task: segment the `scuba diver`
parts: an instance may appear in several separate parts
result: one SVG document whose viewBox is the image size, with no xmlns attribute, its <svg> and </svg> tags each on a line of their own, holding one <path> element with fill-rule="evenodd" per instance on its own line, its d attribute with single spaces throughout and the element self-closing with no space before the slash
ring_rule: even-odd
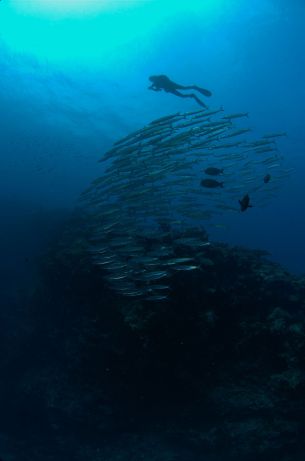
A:
<svg viewBox="0 0 305 461">
<path fill-rule="evenodd" d="M 177 96 L 184 98 L 192 98 L 196 100 L 198 104 L 205 108 L 208 108 L 205 103 L 198 98 L 194 93 L 184 94 L 176 90 L 195 90 L 199 92 L 205 96 L 209 97 L 213 94 L 210 91 L 199 87 L 195 85 L 188 86 L 184 86 L 176 83 L 172 81 L 165 75 L 159 75 L 157 76 L 150 76 L 149 79 L 153 84 L 147 88 L 155 91 L 159 91 L 163 90 L 166 92 L 171 93 Z"/>
</svg>

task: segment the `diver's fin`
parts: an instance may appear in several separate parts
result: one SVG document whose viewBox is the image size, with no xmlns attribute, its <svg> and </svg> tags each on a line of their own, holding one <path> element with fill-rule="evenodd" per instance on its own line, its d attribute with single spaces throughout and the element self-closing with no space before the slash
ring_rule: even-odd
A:
<svg viewBox="0 0 305 461">
<path fill-rule="evenodd" d="M 194 86 L 194 90 L 195 89 L 202 94 L 207 97 L 213 96 L 212 95 L 212 93 L 208 90 L 201 88 L 197 86 Z"/>
<path fill-rule="evenodd" d="M 208 109 L 208 106 L 202 101 L 194 94 L 191 94 L 190 97 L 192 97 L 196 100 L 198 104 L 206 109 Z"/>
</svg>

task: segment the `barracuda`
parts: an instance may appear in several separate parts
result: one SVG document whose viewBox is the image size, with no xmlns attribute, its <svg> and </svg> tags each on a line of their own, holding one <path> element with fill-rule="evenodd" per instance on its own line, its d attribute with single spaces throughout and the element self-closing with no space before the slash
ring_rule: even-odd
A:
<svg viewBox="0 0 305 461">
<path fill-rule="evenodd" d="M 109 161 L 99 176 L 81 196 L 81 206 L 86 209 L 84 231 L 88 238 L 88 251 L 93 262 L 100 267 L 110 287 L 122 296 L 157 302 L 164 293 L 157 293 L 159 278 L 167 281 L 160 290 L 168 290 L 168 280 L 180 271 L 194 270 L 205 264 L 197 258 L 210 244 L 200 232 L 205 219 L 212 223 L 215 215 L 240 210 L 240 201 L 249 194 L 255 207 L 271 198 L 270 187 L 264 187 L 263 179 L 268 168 L 272 169 L 272 183 L 280 184 L 292 171 L 282 169 L 282 156 L 269 153 L 277 150 L 276 137 L 285 136 L 284 132 L 266 134 L 261 138 L 248 140 L 239 137 L 251 130 L 233 125 L 231 120 L 246 117 L 249 113 L 222 114 L 223 108 L 212 110 L 200 110 L 187 113 L 176 113 L 162 117 L 120 139 L 104 155 L 100 161 Z M 216 171 L 223 171 L 220 182 L 215 189 L 210 175 Z M 236 142 L 228 143 L 224 139 L 236 137 Z"/>
</svg>

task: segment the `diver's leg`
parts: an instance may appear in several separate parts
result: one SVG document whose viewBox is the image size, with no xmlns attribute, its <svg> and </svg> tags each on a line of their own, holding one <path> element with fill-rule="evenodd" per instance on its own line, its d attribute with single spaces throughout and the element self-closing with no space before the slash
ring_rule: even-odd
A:
<svg viewBox="0 0 305 461">
<path fill-rule="evenodd" d="M 209 97 L 213 94 L 210 91 L 199 87 L 195 85 L 191 85 L 193 86 L 186 86 L 182 88 L 179 89 L 191 89 L 195 90 L 208 97 Z"/>
<path fill-rule="evenodd" d="M 172 92 L 176 90 L 195 90 L 208 97 L 209 97 L 213 94 L 210 91 L 203 88 L 199 87 L 195 85 L 186 86 L 175 83 L 176 82 L 169 81 L 164 87 L 165 91 L 170 92 Z"/>
<path fill-rule="evenodd" d="M 176 91 L 171 91 L 171 93 L 183 98 L 192 98 L 196 100 L 198 104 L 205 108 L 208 108 L 204 102 L 199 99 L 196 95 L 192 93 L 190 94 L 183 94 L 175 90 Z"/>
</svg>

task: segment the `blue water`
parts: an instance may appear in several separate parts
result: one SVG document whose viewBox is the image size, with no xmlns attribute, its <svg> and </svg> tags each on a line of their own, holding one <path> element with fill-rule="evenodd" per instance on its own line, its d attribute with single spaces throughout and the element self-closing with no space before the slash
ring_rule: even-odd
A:
<svg viewBox="0 0 305 461">
<path fill-rule="evenodd" d="M 23 234 L 23 224 L 28 227 L 28 217 L 40 210 L 51 212 L 60 208 L 73 208 L 80 192 L 103 171 L 97 161 L 112 142 L 158 117 L 177 111 L 194 110 L 198 107 L 194 101 L 176 98 L 172 95 L 147 91 L 148 75 L 162 73 L 183 84 L 196 83 L 211 90 L 214 94 L 209 104 L 216 107 L 222 104 L 227 112 L 250 111 L 250 127 L 258 133 L 285 130 L 289 136 L 280 140 L 280 147 L 289 167 L 295 168 L 294 174 L 285 181 L 281 190 L 265 209 L 253 209 L 247 214 L 224 218 L 229 225 L 225 230 L 216 230 L 213 238 L 270 251 L 275 259 L 294 272 L 304 272 L 305 249 L 304 244 L 305 222 L 303 187 L 305 132 L 304 106 L 305 92 L 303 80 L 305 64 L 303 49 L 305 8 L 301 1 L 290 2 L 266 0 L 253 3 L 238 1 L 192 1 L 175 6 L 170 2 L 117 2 L 115 8 L 106 5 L 86 11 L 40 9 L 38 1 L 7 1 L 0 3 L 1 129 L 1 181 L 0 185 L 1 207 L 4 224 L 1 228 L 1 240 L 9 250 L 13 260 L 21 250 L 18 240 L 22 239 L 31 256 L 38 231 L 35 222 L 32 227 L 33 243 L 30 233 Z"/>
<path fill-rule="evenodd" d="M 113 142 L 157 118 L 173 113 L 200 109 L 194 101 L 178 98 L 170 94 L 148 91 L 148 75 L 165 74 L 181 84 L 196 84 L 212 91 L 213 97 L 207 101 L 211 107 L 224 106 L 226 112 L 250 112 L 249 125 L 257 136 L 271 131 L 286 131 L 288 135 L 278 141 L 287 168 L 294 168 L 293 173 L 283 181 L 281 188 L 265 208 L 254 207 L 245 213 L 223 215 L 221 221 L 226 227 L 212 230 L 210 239 L 269 251 L 272 258 L 295 274 L 305 273 L 305 214 L 304 189 L 305 118 L 304 114 L 305 94 L 304 76 L 305 72 L 305 6 L 303 0 L 197 0 L 182 2 L 168 0 L 105 2 L 88 0 L 73 10 L 73 0 L 65 3 L 72 6 L 63 10 L 44 0 L 1 0 L 0 5 L 0 121 L 0 205 L 1 215 L 0 238 L 0 284 L 2 300 L 13 299 L 19 289 L 30 286 L 35 275 L 35 261 L 42 254 L 64 220 L 74 208 L 81 192 L 98 176 L 103 173 L 103 165 L 97 162 Z"/>
</svg>

